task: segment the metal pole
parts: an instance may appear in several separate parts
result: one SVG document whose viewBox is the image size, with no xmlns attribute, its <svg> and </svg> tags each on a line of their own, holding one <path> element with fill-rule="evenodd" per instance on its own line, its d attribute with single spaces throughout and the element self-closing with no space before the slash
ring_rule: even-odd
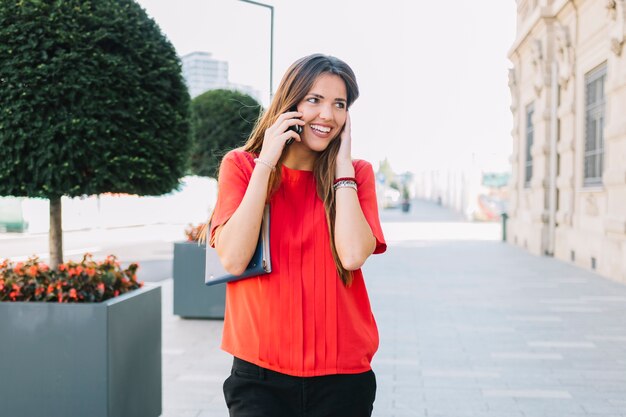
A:
<svg viewBox="0 0 626 417">
<path fill-rule="evenodd" d="M 274 7 L 270 5 L 250 0 L 238 0 L 240 1 L 251 4 L 263 7 L 269 8 L 271 13 L 270 48 L 270 72 L 269 89 L 270 103 L 273 97 L 273 54 L 274 32 Z"/>
<path fill-rule="evenodd" d="M 274 32 L 274 9 L 272 6 L 268 6 L 270 7 L 271 15 L 271 25 L 270 48 L 270 81 L 269 79 L 270 87 L 270 92 L 269 90 L 270 96 L 270 102 L 272 101 L 273 95 L 273 54 Z"/>
</svg>

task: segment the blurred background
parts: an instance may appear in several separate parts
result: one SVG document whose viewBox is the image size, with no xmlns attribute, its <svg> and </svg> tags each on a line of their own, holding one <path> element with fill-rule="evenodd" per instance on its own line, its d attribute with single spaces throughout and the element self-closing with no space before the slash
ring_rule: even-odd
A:
<svg viewBox="0 0 626 417">
<path fill-rule="evenodd" d="M 227 88 L 249 94 L 266 107 L 270 97 L 270 56 L 273 60 L 272 84 L 275 91 L 283 73 L 292 62 L 305 55 L 318 52 L 339 57 L 354 67 L 362 94 L 351 110 L 353 121 L 353 157 L 369 160 L 378 170 L 378 192 L 382 208 L 399 208 L 406 197 L 427 199 L 452 208 L 468 219 L 497 220 L 506 203 L 505 185 L 509 176 L 510 132 L 512 125 L 507 84 L 507 51 L 515 38 L 515 4 L 511 2 L 415 2 L 394 0 L 386 3 L 351 1 L 333 2 L 273 1 L 273 21 L 269 8 L 246 2 L 225 0 L 172 2 L 164 0 L 139 0 L 140 4 L 156 22 L 181 57 L 184 75 L 192 98 L 212 89 Z M 115 227 L 161 223 L 199 223 L 207 218 L 215 198 L 215 181 L 207 177 L 190 176 L 183 179 L 180 190 L 161 197 L 106 195 L 63 198 L 63 228 L 68 231 L 97 227 Z M 45 234 L 49 226 L 47 200 L 0 197 L 0 230 Z"/>
</svg>

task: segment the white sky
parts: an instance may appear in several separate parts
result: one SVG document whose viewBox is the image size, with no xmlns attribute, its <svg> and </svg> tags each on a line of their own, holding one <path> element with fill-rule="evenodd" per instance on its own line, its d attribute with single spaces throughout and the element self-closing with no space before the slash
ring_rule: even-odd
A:
<svg viewBox="0 0 626 417">
<path fill-rule="evenodd" d="M 288 66 L 298 58 L 316 52 L 333 55 L 347 62 L 355 71 L 362 95 L 351 109 L 353 125 L 353 157 L 367 159 L 377 168 L 379 161 L 388 157 L 395 172 L 453 168 L 469 163 L 473 154 L 480 168 L 487 170 L 508 170 L 511 141 L 512 116 L 509 110 L 510 101 L 507 68 L 511 66 L 506 55 L 515 38 L 516 6 L 514 0 L 454 0 L 442 1 L 408 0 L 369 1 L 361 0 L 265 0 L 275 8 L 274 35 L 274 91 Z M 262 92 L 264 106 L 268 101 L 269 79 L 270 9 L 234 0 L 137 0 L 159 25 L 181 56 L 194 51 L 212 52 L 215 57 L 229 62 L 230 82 L 250 85 Z"/>
</svg>

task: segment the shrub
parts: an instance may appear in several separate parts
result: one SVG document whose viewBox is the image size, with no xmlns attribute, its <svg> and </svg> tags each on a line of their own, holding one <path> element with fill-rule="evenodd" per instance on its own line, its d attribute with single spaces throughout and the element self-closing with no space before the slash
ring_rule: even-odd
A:
<svg viewBox="0 0 626 417">
<path fill-rule="evenodd" d="M 180 178 L 186 174 L 191 142 L 189 119 L 190 98 L 182 77 L 180 62 L 175 50 L 156 24 L 134 0 L 71 0 L 55 1 L 24 0 L 0 2 L 0 162 L 0 196 L 45 198 L 50 200 L 51 228 L 51 266 L 62 263 L 61 196 L 77 197 L 109 192 L 142 195 L 162 195 L 178 187 Z"/>
<path fill-rule="evenodd" d="M 192 172 L 196 175 L 216 178 L 220 159 L 230 150 L 243 145 L 249 136 L 261 111 L 261 106 L 252 96 L 231 90 L 218 89 L 208 91 L 192 100 L 192 120 L 193 142 L 191 161 Z"/>
</svg>

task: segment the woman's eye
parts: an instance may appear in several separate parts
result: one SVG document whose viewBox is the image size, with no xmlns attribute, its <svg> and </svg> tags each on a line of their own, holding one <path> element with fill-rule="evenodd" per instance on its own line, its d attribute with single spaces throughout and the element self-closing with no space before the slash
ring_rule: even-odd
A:
<svg viewBox="0 0 626 417">
<path fill-rule="evenodd" d="M 346 108 L 345 107 L 345 103 L 341 102 L 337 102 L 336 104 L 337 108 L 342 109 Z"/>
<path fill-rule="evenodd" d="M 316 103 L 318 102 L 318 98 L 314 97 L 311 97 L 307 99 L 307 101 L 312 103 Z"/>
</svg>

